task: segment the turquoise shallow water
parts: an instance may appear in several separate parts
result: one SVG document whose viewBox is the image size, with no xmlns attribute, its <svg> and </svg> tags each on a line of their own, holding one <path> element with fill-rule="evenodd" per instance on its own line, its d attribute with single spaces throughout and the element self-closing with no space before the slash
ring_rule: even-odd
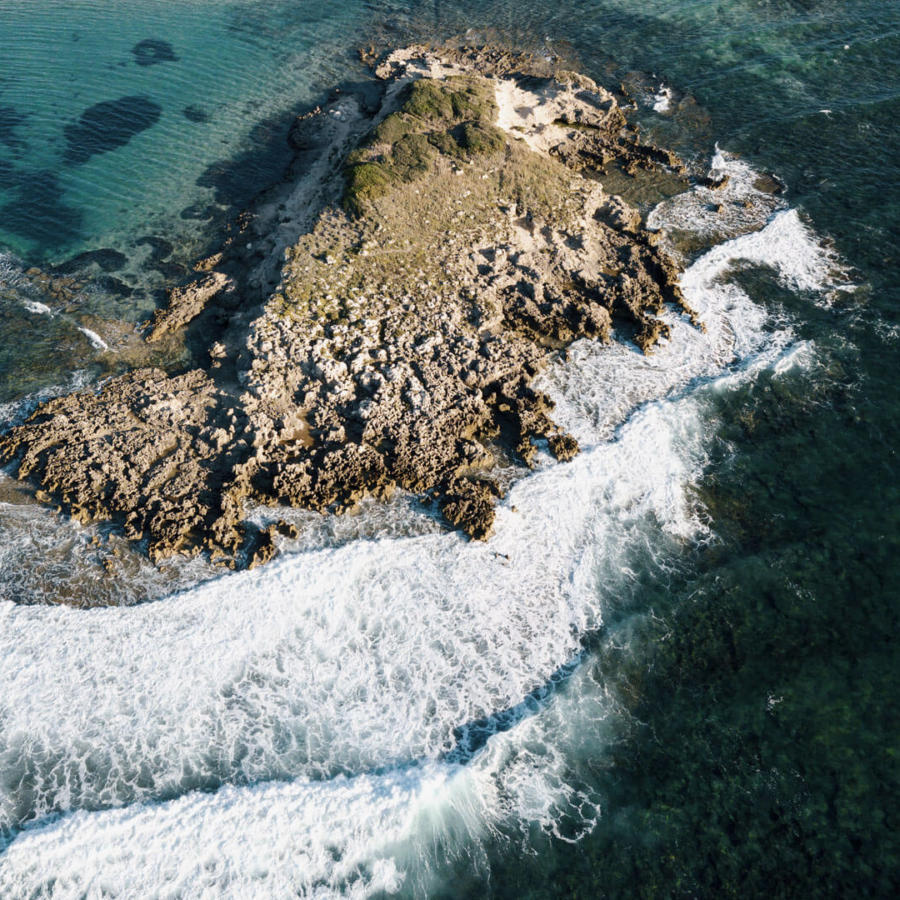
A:
<svg viewBox="0 0 900 900">
<path fill-rule="evenodd" d="M 346 76 L 351 49 L 346 42 L 357 8 L 345 3 L 337 15 L 325 4 L 276 4 L 274 9 L 255 4 L 137 1 L 123 8 L 109 2 L 2 4 L 0 28 L 5 35 L 2 86 L 9 135 L 4 142 L 5 174 L 4 240 L 12 248 L 25 256 L 58 260 L 67 254 L 118 242 L 124 231 L 152 233 L 154 228 L 171 233 L 173 215 L 194 203 L 215 202 L 210 188 L 205 193 L 196 183 L 212 163 L 235 157 L 249 147 L 249 131 L 272 115 L 304 102 Z M 73 144 L 65 137 L 86 109 L 125 98 L 119 117 L 124 134 L 113 158 L 102 151 L 81 158 L 86 136 L 75 134 Z M 171 58 L 134 53 L 141 41 L 159 41 L 171 46 Z M 261 184 L 266 174 L 261 161 L 259 172 L 247 174 Z"/>
<path fill-rule="evenodd" d="M 685 489 L 707 519 L 709 531 L 675 543 L 665 530 L 628 532 L 628 555 L 611 559 L 593 549 L 572 580 L 595 565 L 603 615 L 587 616 L 577 642 L 583 655 L 559 658 L 560 672 L 481 722 L 496 770 L 518 773 L 465 788 L 508 812 L 475 830 L 453 819 L 416 825 L 422 840 L 382 852 L 417 874 L 389 890 L 449 897 L 896 896 L 900 870 L 898 672 L 898 340 L 897 242 L 900 237 L 900 6 L 875 0 L 781 0 L 401 3 L 227 2 L 0 2 L 0 246 L 0 403 L 114 368 L 77 327 L 85 324 L 113 344 L 116 322 L 141 320 L 186 259 L 209 242 L 216 226 L 282 170 L 288 159 L 282 142 L 290 112 L 320 99 L 334 84 L 366 77 L 354 53 L 361 44 L 481 34 L 570 56 L 593 78 L 631 88 L 646 128 L 700 159 L 717 143 L 785 180 L 788 200 L 852 268 L 857 289 L 825 302 L 812 291 L 787 290 L 764 265 L 745 269 L 738 280 L 749 295 L 816 348 L 814 363 L 702 394 L 705 465 Z M 311 769 L 280 750 L 275 766 L 253 742 L 267 727 L 251 703 L 264 674 L 250 669 L 227 683 L 222 732 L 238 721 L 234 755 L 157 789 L 146 771 L 117 795 L 80 800 L 73 781 L 44 811 L 21 785 L 39 785 L 41 766 L 56 753 L 65 758 L 69 732 L 59 724 L 37 741 L 39 704 L 17 718 L 15 695 L 0 700 L 3 786 L 21 810 L 1 823 L 10 840 L 25 821 L 74 810 L 99 847 L 112 832 L 89 832 L 91 812 L 145 798 L 152 805 L 223 785 L 378 772 L 421 751 L 367 753 L 372 740 L 362 735 L 355 751 Z M 42 602 L 90 588 L 111 602 L 143 600 L 207 576 L 198 570 L 153 574 L 131 559 L 110 577 L 90 555 L 70 550 L 88 539 L 24 512 L 32 508 L 6 484 L 0 521 L 7 549 L 0 572 L 17 600 Z M 109 273 L 94 263 L 79 269 L 88 287 L 54 317 L 25 308 L 22 301 L 55 303 L 20 274 L 32 263 L 48 267 L 101 247 L 124 255 Z M 329 891 L 364 881 L 378 865 L 356 859 L 340 840 L 372 812 L 351 799 L 327 806 L 333 858 L 350 860 Z M 93 105 L 123 99 L 121 143 L 83 159 Z M 146 40 L 168 42 L 174 57 L 143 66 L 132 48 Z M 542 806 L 550 762 L 554 780 L 569 790 L 557 813 Z M 162 699 L 150 697 L 166 732 L 188 742 Z M 288 724 L 304 689 L 296 684 L 272 717 Z M 652 112 L 654 97 L 664 84 L 672 90 L 675 117 Z M 233 819 L 214 806 L 224 829 L 259 828 L 249 811 Z M 294 847 L 295 865 L 313 872 L 320 861 Z M 139 745 L 151 771 L 161 738 Z M 328 715 L 352 732 L 357 721 L 337 708 Z M 166 631 L 146 628 L 165 647 Z M 262 587 L 247 604 L 266 601 Z"/>
</svg>

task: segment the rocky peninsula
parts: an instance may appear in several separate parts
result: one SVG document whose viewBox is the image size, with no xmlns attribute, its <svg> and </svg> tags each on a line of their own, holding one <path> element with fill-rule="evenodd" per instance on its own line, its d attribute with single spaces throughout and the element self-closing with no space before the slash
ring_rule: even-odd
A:
<svg viewBox="0 0 900 900">
<path fill-rule="evenodd" d="M 205 365 L 175 374 L 146 367 L 46 403 L 0 439 L 0 459 L 39 488 L 37 496 L 86 523 L 111 518 L 153 557 L 204 552 L 230 566 L 253 565 L 272 557 L 276 527 L 263 531 L 245 521 L 248 504 L 288 505 L 335 513 L 351 509 L 364 495 L 383 497 L 400 488 L 437 504 L 446 521 L 477 540 L 490 536 L 499 489 L 491 471 L 502 458 L 532 463 L 540 439 L 560 461 L 578 453 L 577 442 L 553 423 L 552 402 L 531 384 L 553 355 L 581 337 L 632 340 L 646 353 L 667 333 L 658 315 L 668 303 L 695 319 L 679 291 L 677 267 L 642 225 L 640 214 L 601 186 L 603 169 L 613 163 L 624 172 L 681 166 L 673 154 L 642 142 L 613 95 L 581 74 L 547 70 L 547 63 L 489 48 L 434 49 L 415 47 L 394 53 L 377 65 L 378 99 L 342 93 L 295 123 L 291 138 L 298 155 L 291 177 L 240 218 L 218 254 L 198 264 L 195 281 L 175 288 L 146 330 L 146 341 L 206 340 Z"/>
</svg>

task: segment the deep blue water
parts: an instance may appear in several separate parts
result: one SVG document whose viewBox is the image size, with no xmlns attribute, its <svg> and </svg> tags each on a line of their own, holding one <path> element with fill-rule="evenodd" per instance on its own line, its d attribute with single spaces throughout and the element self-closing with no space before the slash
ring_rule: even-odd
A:
<svg viewBox="0 0 900 900">
<path fill-rule="evenodd" d="M 292 113 L 318 102 L 335 85 L 367 78 L 356 49 L 467 34 L 562 54 L 603 84 L 625 84 L 638 99 L 643 127 L 689 156 L 708 157 L 716 143 L 787 183 L 787 200 L 852 268 L 856 288 L 827 305 L 779 286 L 763 266 L 739 276 L 748 294 L 791 322 L 798 339 L 816 346 L 816 365 L 783 377 L 768 372 L 709 400 L 710 458 L 692 493 L 707 512 L 714 539 L 691 542 L 664 569 L 648 565 L 610 600 L 601 624 L 586 631 L 578 679 L 562 679 L 562 700 L 595 689 L 614 699 L 617 715 L 594 734 L 588 718 L 560 763 L 559 779 L 601 800 L 601 814 L 587 835 L 568 812 L 550 828 L 526 827 L 525 842 L 501 823 L 473 848 L 463 839 L 436 853 L 428 893 L 441 897 L 896 896 L 900 886 L 900 715 L 900 672 L 895 645 L 900 607 L 900 492 L 898 486 L 900 294 L 897 282 L 900 218 L 900 4 L 883 0 L 600 0 L 576 2 L 301 2 L 0 0 L 0 402 L 18 401 L 81 374 L 85 380 L 117 368 L 76 326 L 91 328 L 111 345 L 148 314 L 188 261 L 213 243 L 217 229 L 290 161 L 284 138 Z M 70 260 L 84 288 L 52 318 L 22 302 L 50 302 L 22 272 L 32 265 L 48 269 Z M 25 542 L 4 571 L 35 570 L 22 584 L 35 585 L 42 571 Z M 649 100 L 662 84 L 671 87 L 680 115 L 658 116 Z M 7 538 L 19 527 L 5 508 Z"/>
</svg>

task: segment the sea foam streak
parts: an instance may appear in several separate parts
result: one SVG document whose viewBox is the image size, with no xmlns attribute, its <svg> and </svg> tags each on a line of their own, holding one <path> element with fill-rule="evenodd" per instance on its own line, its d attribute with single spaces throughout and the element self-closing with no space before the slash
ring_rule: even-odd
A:
<svg viewBox="0 0 900 900">
<path fill-rule="evenodd" d="M 107 351 L 110 349 L 108 344 L 95 332 L 83 326 L 76 326 L 80 332 L 84 334 L 95 348 L 100 350 Z"/>
<path fill-rule="evenodd" d="M 16 896 L 42 891 L 59 898 L 104 891 L 116 897 L 158 892 L 242 897 L 341 892 L 357 896 L 427 878 L 430 861 L 453 845 L 476 847 L 480 834 L 534 822 L 553 830 L 564 814 L 590 823 L 597 814 L 597 798 L 583 796 L 563 778 L 564 758 L 581 728 L 597 728 L 609 710 L 602 690 L 584 690 L 577 670 L 564 697 L 521 705 L 578 654 L 582 633 L 601 624 L 608 599 L 626 588 L 630 571 L 660 563 L 703 530 L 684 489 L 704 471 L 708 394 L 751 379 L 759 370 L 801 362 L 804 351 L 725 275 L 737 259 L 762 261 L 802 288 L 827 271 L 826 256 L 795 213 L 782 213 L 757 234 L 740 237 L 700 258 L 684 276 L 685 292 L 708 326 L 704 336 L 673 315 L 673 338 L 649 359 L 623 348 L 576 347 L 573 364 L 550 371 L 544 383 L 558 398 L 557 419 L 577 433 L 585 451 L 569 465 L 547 465 L 514 486 L 499 514 L 496 537 L 477 545 L 448 534 L 352 543 L 340 548 L 284 556 L 263 570 L 229 576 L 172 598 L 134 609 L 80 610 L 0 604 L 2 817 L 7 829 L 57 810 L 82 809 L 73 815 L 31 826 L 16 837 L 0 860 L 0 894 Z M 458 749 L 468 723 L 518 707 L 510 729 L 494 736 L 472 758 Z M 186 793 L 227 783 L 214 794 Z M 87 812 L 127 802 L 129 809 Z M 608 437 L 639 403 L 643 406 Z M 744 363 L 721 376 L 723 365 Z"/>
</svg>

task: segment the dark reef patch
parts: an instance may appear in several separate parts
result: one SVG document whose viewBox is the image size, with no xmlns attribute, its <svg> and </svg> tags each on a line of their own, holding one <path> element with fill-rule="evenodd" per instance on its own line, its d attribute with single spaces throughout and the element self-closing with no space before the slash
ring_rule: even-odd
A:
<svg viewBox="0 0 900 900">
<path fill-rule="evenodd" d="M 0 207 L 0 217 L 6 230 L 48 247 L 57 247 L 80 237 L 81 213 L 63 201 L 64 192 L 55 173 L 49 170 L 39 170 L 25 173 L 18 178 L 17 190 L 14 199 Z"/>
<path fill-rule="evenodd" d="M 105 274 L 94 279 L 93 283 L 98 289 L 107 294 L 119 297 L 124 299 L 130 297 L 134 292 L 131 286 L 109 274 Z"/>
<path fill-rule="evenodd" d="M 189 105 L 182 110 L 183 115 L 190 121 L 196 123 L 207 123 L 210 119 L 210 114 L 201 107 L 194 105 Z"/>
<path fill-rule="evenodd" d="M 151 249 L 150 259 L 155 262 L 164 260 L 173 252 L 174 248 L 172 244 L 167 240 L 153 235 L 145 235 L 133 242 L 136 247 L 145 246 L 149 246 Z"/>
<path fill-rule="evenodd" d="M 136 64 L 140 66 L 150 66 L 165 62 L 176 62 L 179 58 L 174 52 L 172 46 L 168 42 L 157 39 L 146 39 L 137 43 L 132 49 Z"/>
<path fill-rule="evenodd" d="M 165 279 L 177 280 L 186 276 L 189 270 L 184 264 L 169 260 L 174 248 L 172 244 L 163 238 L 151 235 L 146 235 L 135 241 L 135 247 L 148 246 L 152 249 L 145 265 L 161 273 Z"/>
<path fill-rule="evenodd" d="M 53 272 L 61 274 L 69 274 L 80 271 L 89 266 L 96 265 L 104 272 L 108 273 L 120 271 L 127 262 L 127 257 L 121 252 L 111 248 L 102 248 L 81 253 L 54 267 Z"/>
<path fill-rule="evenodd" d="M 10 105 L 1 105 L 0 110 L 0 142 L 12 150 L 17 151 L 24 149 L 25 143 L 16 133 L 17 129 L 24 123 L 27 117 Z"/>
<path fill-rule="evenodd" d="M 125 145 L 137 134 L 155 125 L 162 112 L 161 106 L 145 96 L 135 95 L 98 103 L 83 112 L 78 122 L 67 125 L 64 130 L 67 147 L 64 154 L 64 161 L 69 165 L 78 165 L 87 162 L 93 155 L 110 151 Z"/>
<path fill-rule="evenodd" d="M 6 189 L 14 187 L 18 182 L 18 177 L 16 168 L 10 161 L 0 159 L 0 189 Z"/>
<path fill-rule="evenodd" d="M 191 270 L 188 266 L 182 263 L 171 261 L 152 263 L 151 267 L 158 272 L 168 281 L 175 281 L 180 280 L 188 276 Z"/>
</svg>

